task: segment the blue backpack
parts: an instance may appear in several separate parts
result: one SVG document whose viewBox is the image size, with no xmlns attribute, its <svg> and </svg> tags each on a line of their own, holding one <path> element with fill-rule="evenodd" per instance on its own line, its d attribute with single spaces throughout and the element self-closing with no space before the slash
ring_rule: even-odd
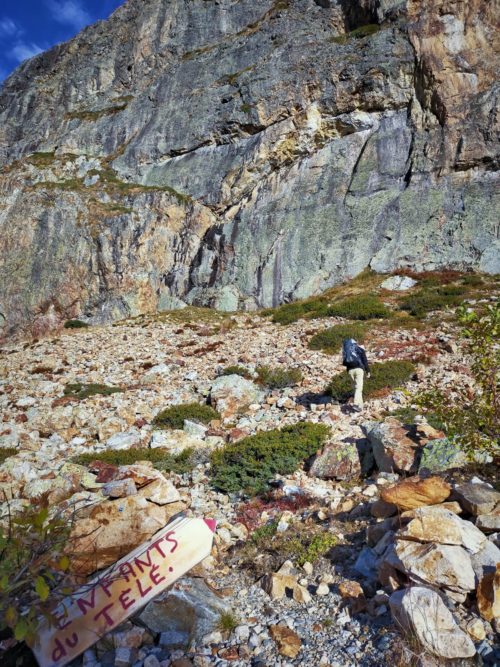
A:
<svg viewBox="0 0 500 667">
<path fill-rule="evenodd" d="M 357 349 L 357 345 L 354 339 L 347 339 L 343 341 L 343 365 L 349 365 L 359 363 L 361 362 Z"/>
</svg>

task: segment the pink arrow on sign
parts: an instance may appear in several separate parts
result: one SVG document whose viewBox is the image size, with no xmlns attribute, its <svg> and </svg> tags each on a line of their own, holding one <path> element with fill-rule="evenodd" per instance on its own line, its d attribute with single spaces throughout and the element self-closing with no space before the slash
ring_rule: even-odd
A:
<svg viewBox="0 0 500 667">
<path fill-rule="evenodd" d="M 36 643 L 32 648 L 41 667 L 62 667 L 124 621 L 210 554 L 216 525 L 214 519 L 185 518 L 181 517 L 166 526 L 148 541 L 126 556 L 97 578 L 82 587 L 58 606 L 54 613 L 55 624 L 51 625 L 43 620 Z"/>
</svg>

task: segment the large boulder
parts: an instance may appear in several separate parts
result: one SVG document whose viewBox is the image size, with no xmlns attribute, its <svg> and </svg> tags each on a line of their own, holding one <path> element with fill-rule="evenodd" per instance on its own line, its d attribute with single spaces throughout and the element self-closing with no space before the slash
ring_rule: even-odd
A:
<svg viewBox="0 0 500 667">
<path fill-rule="evenodd" d="M 269 629 L 270 630 L 270 634 L 276 644 L 278 652 L 280 655 L 294 659 L 300 651 L 302 642 L 299 636 L 295 632 L 285 625 L 271 625 Z"/>
<path fill-rule="evenodd" d="M 438 593 L 422 586 L 415 586 L 404 590 L 397 591 L 391 595 L 389 602 L 393 618 L 407 636 L 416 638 L 423 648 L 440 657 L 451 659 L 473 657 L 476 652 L 473 642 L 467 634 L 460 629 L 451 613 L 446 607 Z"/>
<path fill-rule="evenodd" d="M 34 503 L 38 503 L 44 500 L 50 505 L 57 504 L 71 497 L 78 487 L 74 481 L 61 476 L 54 476 L 47 479 L 35 479 L 31 480 L 25 485 L 22 493 L 23 497 L 28 499 Z"/>
<path fill-rule="evenodd" d="M 133 429 L 126 432 L 120 432 L 116 433 L 106 440 L 105 445 L 106 449 L 118 450 L 127 449 L 138 446 L 140 445 L 143 437 L 138 430 Z"/>
<path fill-rule="evenodd" d="M 453 468 L 462 467 L 467 461 L 467 456 L 458 443 L 446 438 L 431 439 L 426 443 L 421 451 L 421 456 L 419 468 L 419 472 L 437 472 Z"/>
<path fill-rule="evenodd" d="M 425 583 L 431 586 L 441 587 L 452 593 L 458 594 L 456 599 L 465 599 L 463 595 L 475 589 L 475 577 L 468 552 L 463 547 L 430 543 L 423 544 L 402 539 L 397 539 L 394 545 L 394 554 L 397 558 L 389 558 L 389 563 L 404 573 L 408 575 L 410 579 L 416 583 Z"/>
<path fill-rule="evenodd" d="M 408 472 L 415 469 L 415 458 L 418 445 L 409 437 L 406 429 L 397 419 L 390 417 L 383 422 L 371 422 L 367 423 L 362 426 L 363 430 L 372 446 L 376 465 L 381 472 Z"/>
<path fill-rule="evenodd" d="M 443 502 L 449 497 L 451 490 L 450 485 L 439 477 L 432 477 L 421 479 L 418 477 L 409 478 L 389 487 L 382 487 L 381 492 L 381 499 L 387 503 L 393 504 L 400 510 L 404 511 L 414 509 L 423 506 L 434 505 Z"/>
<path fill-rule="evenodd" d="M 468 482 L 455 487 L 452 497 L 456 498 L 465 511 L 475 516 L 487 514 L 493 511 L 496 506 L 500 504 L 500 494 L 488 485 L 483 483 L 476 483 Z"/>
<path fill-rule="evenodd" d="M 476 526 L 484 532 L 487 533 L 493 533 L 500 532 L 500 503 L 489 513 L 485 514 L 481 514 L 477 517 L 476 522 Z"/>
<path fill-rule="evenodd" d="M 173 587 L 160 595 L 146 605 L 137 617 L 137 621 L 154 633 L 162 633 L 162 642 L 164 646 L 170 633 L 171 645 L 173 646 L 179 643 L 184 646 L 192 643 L 200 643 L 203 636 L 215 630 L 217 624 L 221 614 L 229 610 L 228 605 L 203 579 L 185 577 L 175 583 Z"/>
<path fill-rule="evenodd" d="M 490 574 L 495 571 L 497 563 L 500 563 L 500 550 L 494 543 L 487 539 L 482 549 L 476 553 L 471 555 L 471 563 L 477 579 L 477 581 L 481 580 L 486 574 Z"/>
<path fill-rule="evenodd" d="M 337 442 L 329 442 L 316 457 L 311 466 L 309 473 L 312 476 L 324 479 L 351 480 L 360 477 L 361 471 L 360 457 L 356 445 L 351 443 Z"/>
<path fill-rule="evenodd" d="M 483 549 L 487 541 L 485 535 L 470 522 L 462 519 L 454 513 L 435 505 L 430 507 L 421 507 L 413 511 L 413 517 L 408 524 L 400 529 L 397 533 L 397 537 L 424 543 L 437 543 L 447 545 L 455 545 L 464 547 L 469 553 L 476 554 Z"/>
<path fill-rule="evenodd" d="M 71 570 L 80 575 L 87 575 L 112 564 L 144 542 L 167 524 L 169 519 L 185 507 L 183 503 L 173 503 L 162 506 L 153 503 L 138 495 L 134 495 L 117 500 L 108 500 L 97 505 L 82 518 L 76 519 L 71 532 L 67 547 L 67 551 L 71 561 Z"/>
<path fill-rule="evenodd" d="M 266 393 L 254 383 L 238 375 L 237 374 L 218 377 L 213 383 L 210 392 L 210 401 L 214 408 L 224 417 L 229 417 L 247 410 L 250 405 L 263 402 Z"/>
<path fill-rule="evenodd" d="M 490 622 L 495 619 L 500 619 L 500 563 L 498 563 L 494 572 L 484 576 L 479 583 L 477 590 L 477 598 L 478 608 L 482 617 L 486 620 Z"/>
<path fill-rule="evenodd" d="M 408 276 L 395 275 L 388 278 L 383 281 L 380 286 L 384 289 L 392 291 L 405 291 L 412 288 L 417 284 L 417 281 Z"/>
<path fill-rule="evenodd" d="M 206 445 L 205 441 L 186 433 L 184 430 L 174 429 L 172 430 L 155 430 L 151 435 L 149 446 L 152 449 L 159 449 L 157 448 L 167 449 L 171 454 L 175 455 L 179 454 L 188 449 L 198 450 Z"/>
</svg>

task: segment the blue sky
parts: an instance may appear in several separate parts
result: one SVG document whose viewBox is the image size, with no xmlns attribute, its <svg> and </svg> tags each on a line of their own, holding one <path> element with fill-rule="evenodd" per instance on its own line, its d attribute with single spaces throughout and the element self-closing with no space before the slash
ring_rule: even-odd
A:
<svg viewBox="0 0 500 667">
<path fill-rule="evenodd" d="M 108 17 L 125 0 L 11 0 L 0 3 L 0 82 L 4 79 L 23 61 L 32 56 L 74 36 L 84 27 L 100 19 Z"/>
</svg>

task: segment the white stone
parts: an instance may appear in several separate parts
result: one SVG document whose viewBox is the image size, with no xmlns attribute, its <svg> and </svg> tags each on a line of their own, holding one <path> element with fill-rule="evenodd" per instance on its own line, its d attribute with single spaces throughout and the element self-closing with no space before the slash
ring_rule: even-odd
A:
<svg viewBox="0 0 500 667">
<path fill-rule="evenodd" d="M 316 595 L 320 596 L 324 596 L 328 595 L 330 591 L 329 586 L 325 583 L 320 583 L 317 588 L 316 591 Z"/>
<path fill-rule="evenodd" d="M 396 591 L 390 598 L 390 607 L 395 622 L 400 625 L 404 632 L 418 639 L 422 646 L 437 656 L 450 659 L 475 656 L 476 650 L 470 637 L 460 629 L 452 615 L 436 592 L 420 586 L 416 586 L 404 590 Z"/>
<path fill-rule="evenodd" d="M 462 546 L 470 553 L 475 554 L 483 549 L 487 540 L 486 536 L 472 523 L 461 518 L 449 510 L 435 505 L 416 508 L 412 513 L 414 518 L 403 528 L 398 531 L 398 536 L 423 542 L 436 542 L 441 544 L 458 545 Z"/>
<path fill-rule="evenodd" d="M 141 438 L 139 432 L 134 430 L 134 431 L 125 432 L 117 433 L 108 439 L 105 444 L 107 449 L 119 450 L 131 448 L 135 445 L 139 444 Z"/>
<path fill-rule="evenodd" d="M 234 631 L 234 635 L 237 640 L 241 642 L 245 642 L 249 639 L 250 633 L 250 629 L 248 625 L 240 625 L 236 627 Z"/>
<path fill-rule="evenodd" d="M 188 420 L 184 420 L 184 425 L 183 429 L 186 434 L 190 436 L 196 437 L 202 439 L 205 437 L 208 427 L 200 423 Z"/>
<path fill-rule="evenodd" d="M 189 435 L 182 430 L 175 430 L 163 431 L 159 430 L 157 431 L 153 431 L 149 445 L 151 449 L 160 448 L 168 449 L 171 454 L 178 454 L 187 449 L 198 449 L 204 446 L 204 441 Z"/>
<path fill-rule="evenodd" d="M 34 406 L 37 402 L 35 398 L 31 397 L 20 398 L 16 403 L 16 407 L 29 407 Z"/>
<path fill-rule="evenodd" d="M 441 587 L 445 587 L 451 591 L 462 593 L 474 590 L 475 586 L 475 578 L 469 554 L 465 549 L 459 546 L 455 546 L 436 544 L 422 544 L 401 539 L 396 541 L 395 552 L 400 561 L 399 565 L 394 563 L 397 568 L 407 572 L 410 576 L 418 581 Z"/>
<path fill-rule="evenodd" d="M 313 565 L 309 562 L 305 562 L 302 567 L 303 567 L 303 569 L 308 576 L 311 576 L 313 573 L 313 569 L 314 571 Z"/>
<path fill-rule="evenodd" d="M 414 287 L 417 283 L 417 281 L 407 276 L 393 276 L 388 278 L 381 283 L 381 288 L 392 291 L 405 291 Z"/>
<path fill-rule="evenodd" d="M 262 403 L 265 397 L 265 392 L 260 389 L 256 384 L 238 375 L 219 376 L 213 383 L 210 392 L 210 399 L 212 404 L 223 417 L 229 417 L 246 410 L 250 405 Z"/>
</svg>

